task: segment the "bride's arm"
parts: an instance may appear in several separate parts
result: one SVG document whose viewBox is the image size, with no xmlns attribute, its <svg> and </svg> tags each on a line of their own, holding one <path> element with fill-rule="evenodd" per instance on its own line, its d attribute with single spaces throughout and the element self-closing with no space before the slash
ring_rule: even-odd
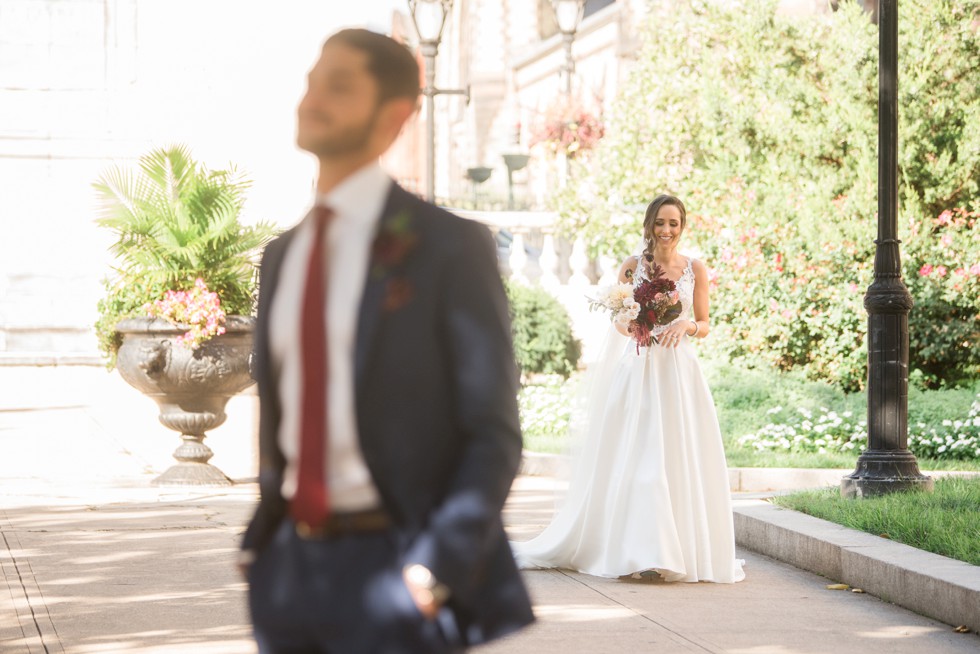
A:
<svg viewBox="0 0 980 654">
<path fill-rule="evenodd" d="M 618 279 L 620 284 L 632 283 L 637 264 L 637 259 L 632 256 L 625 258 L 619 273 Z M 630 336 L 630 335 L 626 327 L 617 323 L 614 323 L 615 328 L 624 336 Z"/>
<path fill-rule="evenodd" d="M 696 328 L 692 325 L 692 330 L 688 333 L 689 337 L 705 338 L 710 331 L 709 312 L 709 280 L 706 266 L 700 260 L 694 259 L 692 263 L 695 279 L 693 303 L 694 321 Z"/>
<path fill-rule="evenodd" d="M 637 259 L 631 255 L 624 260 L 619 273 L 618 279 L 620 284 L 632 283 L 637 264 Z"/>
</svg>

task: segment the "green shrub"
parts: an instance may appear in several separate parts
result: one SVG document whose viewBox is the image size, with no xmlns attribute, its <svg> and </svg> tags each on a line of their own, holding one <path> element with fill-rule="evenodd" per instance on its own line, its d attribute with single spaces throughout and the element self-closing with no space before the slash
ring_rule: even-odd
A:
<svg viewBox="0 0 980 654">
<path fill-rule="evenodd" d="M 576 177 L 556 198 L 565 230 L 588 239 L 593 252 L 621 256 L 635 244 L 645 205 L 660 192 L 673 192 L 686 201 L 691 224 L 686 243 L 700 251 L 712 275 L 713 348 L 744 365 L 802 371 L 810 378 L 827 380 L 850 392 L 862 388 L 866 374 L 866 316 L 862 298 L 871 281 L 877 209 L 878 30 L 855 2 L 842 2 L 840 12 L 800 17 L 777 15 L 777 0 L 733 4 L 688 0 L 652 9 L 642 53 L 609 114 L 609 127 L 590 167 L 573 166 Z M 905 242 L 905 276 L 917 305 L 910 316 L 911 364 L 917 378 L 927 385 L 955 384 L 978 374 L 978 276 L 972 267 L 980 258 L 975 228 L 936 222 L 941 215 L 973 219 L 980 206 L 980 0 L 906 0 L 899 25 L 899 222 Z M 949 270 L 945 278 L 917 273 L 926 264 Z"/>
<path fill-rule="evenodd" d="M 505 286 L 509 303 L 516 360 L 523 376 L 534 374 L 556 374 L 566 378 L 576 370 L 581 353 L 581 344 L 574 337 L 569 316 L 563 305 L 546 290 L 506 280 Z"/>
<path fill-rule="evenodd" d="M 535 382 L 523 386 L 518 397 L 519 402 L 521 426 L 526 449 L 537 452 L 560 453 L 565 449 L 571 420 L 573 395 L 575 391 L 576 377 L 567 379 L 560 375 L 550 375 L 537 378 Z"/>
</svg>

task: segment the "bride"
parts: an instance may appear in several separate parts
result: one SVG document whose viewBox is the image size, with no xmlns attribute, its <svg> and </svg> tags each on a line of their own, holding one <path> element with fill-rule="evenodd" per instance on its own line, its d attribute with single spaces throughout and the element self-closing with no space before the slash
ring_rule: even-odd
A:
<svg viewBox="0 0 980 654">
<path fill-rule="evenodd" d="M 661 194 L 648 206 L 643 225 L 644 253 L 626 258 L 620 271 L 620 282 L 636 285 L 651 277 L 654 262 L 675 282 L 682 306 L 681 315 L 670 324 L 655 327 L 648 345 L 638 347 L 621 324 L 615 325 L 620 334 L 612 333 L 614 354 L 596 363 L 584 424 L 581 447 L 575 459 L 567 496 L 548 527 L 531 541 L 511 543 L 516 557 L 523 568 L 567 568 L 598 576 L 616 577 L 654 571 L 668 581 L 733 583 L 744 579 L 741 560 L 735 558 L 733 523 L 726 462 L 714 405 L 690 339 L 708 336 L 708 276 L 704 263 L 678 254 L 677 247 L 686 225 L 686 210 L 677 197 Z"/>
</svg>

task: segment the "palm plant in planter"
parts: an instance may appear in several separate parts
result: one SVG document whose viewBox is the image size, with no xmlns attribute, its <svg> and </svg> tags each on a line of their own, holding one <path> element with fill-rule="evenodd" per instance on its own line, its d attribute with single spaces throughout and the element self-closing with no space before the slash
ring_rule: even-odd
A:
<svg viewBox="0 0 980 654">
<path fill-rule="evenodd" d="M 117 238 L 111 249 L 119 263 L 105 283 L 107 293 L 100 301 L 96 331 L 110 368 L 117 367 L 123 379 L 158 402 L 162 424 L 181 433 L 183 442 L 174 455 L 179 462 L 154 481 L 159 484 L 229 484 L 227 477 L 207 462 L 213 454 L 203 442 L 205 432 L 224 422 L 226 400 L 251 384 L 248 368 L 256 288 L 257 255 L 275 232 L 269 223 L 244 227 L 239 219 L 248 183 L 236 170 L 211 171 L 193 160 L 186 147 L 175 146 L 152 151 L 140 159 L 138 172 L 117 166 L 104 172 L 94 185 L 102 206 L 98 224 L 114 232 Z"/>
</svg>

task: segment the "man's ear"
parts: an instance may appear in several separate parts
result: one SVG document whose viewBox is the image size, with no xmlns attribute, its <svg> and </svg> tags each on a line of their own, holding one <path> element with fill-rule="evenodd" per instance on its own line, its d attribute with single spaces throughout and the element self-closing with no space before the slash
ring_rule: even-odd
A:
<svg viewBox="0 0 980 654">
<path fill-rule="evenodd" d="M 392 139 L 396 138 L 407 121 L 415 112 L 418 106 L 418 102 L 405 98 L 394 98 L 387 101 L 383 108 L 383 118 L 386 130 Z"/>
</svg>

